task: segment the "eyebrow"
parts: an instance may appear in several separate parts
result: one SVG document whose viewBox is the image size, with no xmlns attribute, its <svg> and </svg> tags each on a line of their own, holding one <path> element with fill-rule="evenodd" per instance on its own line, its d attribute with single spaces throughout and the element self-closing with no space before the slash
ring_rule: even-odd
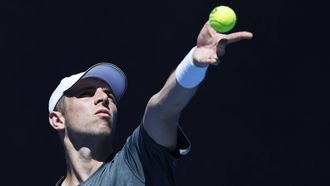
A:
<svg viewBox="0 0 330 186">
<path fill-rule="evenodd" d="M 85 90 L 89 90 L 93 89 L 102 88 L 102 90 L 107 91 L 109 91 L 113 93 L 112 89 L 108 87 L 93 86 L 86 86 L 88 87 L 83 87 L 80 89 L 78 89 L 78 91 Z"/>
<path fill-rule="evenodd" d="M 106 91 L 112 94 L 114 94 L 113 90 L 109 87 L 105 87 L 95 86 L 86 86 L 88 87 L 84 87 L 80 89 L 78 89 L 78 91 L 91 90 L 92 89 L 96 90 L 98 88 L 102 88 L 103 91 Z"/>
<path fill-rule="evenodd" d="M 76 93 L 82 91 L 94 89 L 96 89 L 96 87 L 91 86 L 87 86 L 85 87 L 73 87 L 71 90 L 69 89 L 68 93 Z"/>
</svg>

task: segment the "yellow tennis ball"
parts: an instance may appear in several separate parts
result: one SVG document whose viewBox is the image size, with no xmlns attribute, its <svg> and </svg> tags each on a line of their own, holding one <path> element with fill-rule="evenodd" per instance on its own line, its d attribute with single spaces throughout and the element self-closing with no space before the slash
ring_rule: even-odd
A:
<svg viewBox="0 0 330 186">
<path fill-rule="evenodd" d="M 209 22 L 212 27 L 213 28 L 218 32 L 223 33 L 230 32 L 228 31 L 232 30 L 236 23 L 236 19 L 237 20 L 235 12 L 230 7 L 221 5 L 222 6 L 215 7 L 212 11 L 209 16 Z"/>
</svg>

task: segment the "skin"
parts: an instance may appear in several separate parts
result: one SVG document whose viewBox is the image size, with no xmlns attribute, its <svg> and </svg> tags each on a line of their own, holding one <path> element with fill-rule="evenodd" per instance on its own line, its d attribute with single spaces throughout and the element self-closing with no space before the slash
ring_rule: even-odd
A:
<svg viewBox="0 0 330 186">
<path fill-rule="evenodd" d="M 54 129 L 58 130 L 65 149 L 67 165 L 67 175 L 65 180 L 62 185 L 76 185 L 86 179 L 101 166 L 106 159 L 112 152 L 112 141 L 115 130 L 117 113 L 117 109 L 112 91 L 110 87 L 106 83 L 99 79 L 93 78 L 87 78 L 82 80 L 74 87 L 70 90 L 68 95 L 64 97 L 65 111 L 63 113 L 55 111 L 49 114 L 49 120 Z"/>
<path fill-rule="evenodd" d="M 88 78 L 79 82 L 77 86 L 73 88 L 69 95 L 65 97 L 65 112 L 61 113 L 56 111 L 49 113 L 49 121 L 52 127 L 59 132 L 62 141 L 65 149 L 67 165 L 67 175 L 62 185 L 77 185 L 85 180 L 101 166 L 112 152 L 112 140 L 114 135 L 116 123 L 117 109 L 111 89 L 107 84 L 98 79 L 92 78 Z M 150 137 L 156 142 L 172 151 L 176 149 L 177 133 L 177 127 L 180 114 L 183 109 L 196 92 L 197 87 L 189 89 L 180 86 L 176 81 L 174 71 L 170 76 L 161 90 L 151 97 L 146 107 L 143 119 L 143 126 Z M 242 40 L 250 39 L 254 36 L 249 32 L 237 32 L 229 34 L 222 34 L 218 33 L 206 22 L 199 34 L 197 40 L 196 48 L 193 53 L 193 60 L 194 64 L 201 67 L 209 65 L 214 66 L 218 65 L 221 56 L 225 54 L 225 49 L 226 45 Z M 86 87 L 90 87 L 89 92 L 81 94 Z M 102 109 L 103 113 L 97 113 Z"/>
<path fill-rule="evenodd" d="M 167 81 L 161 90 L 151 98 L 147 105 L 143 120 L 144 127 L 149 135 L 158 143 L 173 151 L 176 147 L 177 127 L 180 113 L 195 93 L 197 89 L 197 87 L 189 89 L 182 87 L 176 82 L 175 73 L 172 73 Z M 215 31 L 208 22 L 206 22 L 199 34 L 197 40 L 197 47 L 193 53 L 193 61 L 196 66 L 204 67 L 208 65 L 214 66 L 219 65 L 220 57 L 224 55 L 226 45 L 243 40 L 250 39 L 254 36 L 249 32 L 237 32 L 229 34 L 222 34 Z"/>
</svg>

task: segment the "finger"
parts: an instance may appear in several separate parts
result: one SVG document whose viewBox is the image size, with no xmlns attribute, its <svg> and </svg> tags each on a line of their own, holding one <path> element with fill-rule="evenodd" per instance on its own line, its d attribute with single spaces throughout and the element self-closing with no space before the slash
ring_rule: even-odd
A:
<svg viewBox="0 0 330 186">
<path fill-rule="evenodd" d="M 219 65 L 220 61 L 218 57 L 213 57 L 215 58 L 210 58 L 207 60 L 207 64 L 215 66 Z"/>
<path fill-rule="evenodd" d="M 244 31 L 240 31 L 242 32 L 238 32 L 232 33 L 227 35 L 226 38 L 228 40 L 228 44 L 236 42 L 241 40 L 250 39 L 254 36 L 253 35 L 251 32 Z"/>
<path fill-rule="evenodd" d="M 220 60 L 218 59 L 213 63 L 211 64 L 214 66 L 218 66 L 220 64 Z"/>
</svg>

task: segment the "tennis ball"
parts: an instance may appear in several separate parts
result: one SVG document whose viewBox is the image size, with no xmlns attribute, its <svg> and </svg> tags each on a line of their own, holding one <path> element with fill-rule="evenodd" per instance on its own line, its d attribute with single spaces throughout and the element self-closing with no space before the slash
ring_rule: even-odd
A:
<svg viewBox="0 0 330 186">
<path fill-rule="evenodd" d="M 217 32 L 224 33 L 229 32 L 235 26 L 236 22 L 236 15 L 234 11 L 230 7 L 221 5 L 222 6 L 218 6 L 213 9 L 209 16 L 209 22 L 213 29 L 214 28 Z"/>
</svg>

